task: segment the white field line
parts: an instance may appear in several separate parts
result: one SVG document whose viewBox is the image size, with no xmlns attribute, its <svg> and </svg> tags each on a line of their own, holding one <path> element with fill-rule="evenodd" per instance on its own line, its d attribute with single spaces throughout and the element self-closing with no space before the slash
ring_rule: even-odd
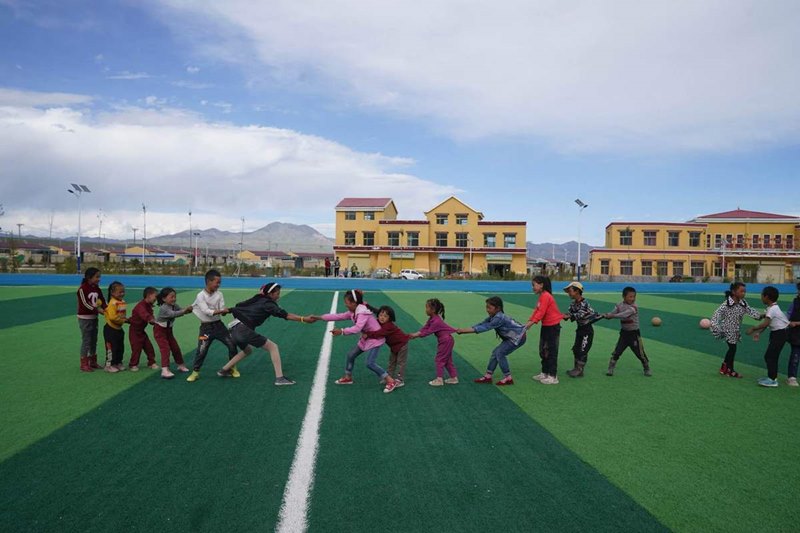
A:
<svg viewBox="0 0 800 533">
<path fill-rule="evenodd" d="M 276 532 L 281 533 L 298 533 L 307 531 L 307 515 L 310 495 L 313 487 L 315 465 L 319 442 L 319 431 L 321 423 L 333 341 L 331 333 L 335 322 L 328 322 L 325 331 L 321 350 L 309 398 L 307 410 L 302 425 L 294 457 L 282 501 Z M 333 297 L 330 313 L 335 313 L 339 294 L 338 290 Z"/>
</svg>

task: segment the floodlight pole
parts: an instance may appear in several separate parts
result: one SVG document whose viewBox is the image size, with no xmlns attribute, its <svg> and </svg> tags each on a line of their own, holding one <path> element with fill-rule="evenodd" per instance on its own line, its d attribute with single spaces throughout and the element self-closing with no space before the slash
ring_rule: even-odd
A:
<svg viewBox="0 0 800 533">
<path fill-rule="evenodd" d="M 73 194 L 77 198 L 79 211 L 78 214 L 78 221 L 77 244 L 76 250 L 77 268 L 77 273 L 81 274 L 81 213 L 82 215 L 81 197 L 84 192 L 90 193 L 91 192 L 86 185 L 72 183 L 72 189 L 67 189 L 69 193 Z"/>
<path fill-rule="evenodd" d="M 142 203 L 143 217 L 143 236 L 142 259 L 142 267 L 144 273 L 145 267 L 145 263 L 146 241 L 146 207 L 144 203 Z"/>
<path fill-rule="evenodd" d="M 577 277 L 577 281 L 580 282 L 581 278 L 581 216 L 582 212 L 588 205 L 583 202 L 579 199 L 576 199 L 575 202 L 579 207 L 578 226 L 578 255 L 576 269 Z"/>
</svg>

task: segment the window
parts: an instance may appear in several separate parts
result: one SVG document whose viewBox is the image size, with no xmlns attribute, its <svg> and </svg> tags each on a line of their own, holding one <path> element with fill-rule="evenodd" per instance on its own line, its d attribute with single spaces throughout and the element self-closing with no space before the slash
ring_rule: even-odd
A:
<svg viewBox="0 0 800 533">
<path fill-rule="evenodd" d="M 492 233 L 485 233 L 484 236 L 484 247 L 496 247 L 496 234 Z"/>
<path fill-rule="evenodd" d="M 394 247 L 400 246 L 400 233 L 396 231 L 392 231 L 387 233 L 387 240 L 388 246 L 396 246 Z"/>
<path fill-rule="evenodd" d="M 447 247 L 448 245 L 448 234 L 445 232 L 437 232 L 436 235 L 436 246 L 439 247 Z"/>
<path fill-rule="evenodd" d="M 722 246 L 722 235 L 720 234 L 715 234 L 715 242 L 714 247 L 717 248 L 721 248 Z"/>
<path fill-rule="evenodd" d="M 375 220 L 375 213 L 371 211 L 368 211 L 364 212 L 364 220 Z"/>
<path fill-rule="evenodd" d="M 447 225 L 448 223 L 448 215 L 446 214 L 437 214 L 436 217 L 436 224 L 439 225 Z"/>
<path fill-rule="evenodd" d="M 726 246 L 729 247 L 733 244 L 733 235 L 731 234 L 726 234 L 725 239 Z"/>
<path fill-rule="evenodd" d="M 716 262 L 714 263 L 713 264 L 713 276 L 716 277 L 722 277 L 722 266 L 721 262 Z"/>
<path fill-rule="evenodd" d="M 755 234 L 752 237 L 752 248 L 756 249 L 761 247 L 760 236 L 761 235 Z"/>
<path fill-rule="evenodd" d="M 642 261 L 641 263 L 642 275 L 645 276 L 652 276 L 653 274 L 653 262 L 651 261 Z"/>
<path fill-rule="evenodd" d="M 782 235 L 775 235 L 774 242 L 774 248 L 778 249 L 782 248 Z"/>
<path fill-rule="evenodd" d="M 628 246 L 632 245 L 632 230 L 627 229 L 625 230 L 620 230 L 619 234 L 620 236 L 620 246 Z"/>
<path fill-rule="evenodd" d="M 514 233 L 505 233 L 504 236 L 504 248 L 512 248 L 516 247 L 516 234 Z"/>
<path fill-rule="evenodd" d="M 710 249 L 711 247 L 711 236 L 712 235 L 708 234 L 706 236 L 706 248 Z"/>
<path fill-rule="evenodd" d="M 704 263 L 701 261 L 691 261 L 691 276 L 697 278 L 701 278 L 705 275 L 704 268 Z"/>
<path fill-rule="evenodd" d="M 793 235 L 787 235 L 786 238 L 786 248 L 790 250 L 794 250 L 794 244 Z"/>
<path fill-rule="evenodd" d="M 344 232 L 344 244 L 347 246 L 354 246 L 356 243 L 356 232 L 352 231 L 348 231 Z"/>
<path fill-rule="evenodd" d="M 737 234 L 736 239 L 736 248 L 744 248 L 744 235 L 740 234 Z"/>
<path fill-rule="evenodd" d="M 457 214 L 456 217 L 456 224 L 459 225 L 467 225 L 468 223 L 468 215 L 464 214 Z"/>
<path fill-rule="evenodd" d="M 682 261 L 674 261 L 672 262 L 673 266 L 673 275 L 678 276 L 678 275 L 683 276 L 684 274 L 684 262 Z"/>
<path fill-rule="evenodd" d="M 660 276 L 667 276 L 668 274 L 668 265 L 667 261 L 658 261 L 657 264 L 657 275 Z"/>
<path fill-rule="evenodd" d="M 407 246 L 412 247 L 420 246 L 419 245 L 419 232 L 408 232 L 407 235 Z"/>
<path fill-rule="evenodd" d="M 466 248 L 468 245 L 468 233 L 456 233 L 455 236 L 455 246 L 458 247 Z"/>
<path fill-rule="evenodd" d="M 700 247 L 701 237 L 701 233 L 699 232 L 689 232 L 689 246 L 692 247 Z"/>
<path fill-rule="evenodd" d="M 374 246 L 375 244 L 375 232 L 363 232 L 363 245 L 366 246 Z"/>
<path fill-rule="evenodd" d="M 644 246 L 656 246 L 657 231 L 650 231 L 646 230 L 644 233 Z"/>
<path fill-rule="evenodd" d="M 356 213 L 352 211 L 346 211 L 345 214 L 345 220 L 356 220 Z"/>
<path fill-rule="evenodd" d="M 609 275 L 610 269 L 610 260 L 606 259 L 602 259 L 601 261 L 600 259 L 600 271 L 601 275 Z"/>
<path fill-rule="evenodd" d="M 620 260 L 620 274 L 622 275 L 633 276 L 633 260 Z"/>
<path fill-rule="evenodd" d="M 766 248 L 770 248 L 771 246 L 771 236 L 767 234 L 766 233 L 763 237 L 763 247 Z"/>
<path fill-rule="evenodd" d="M 680 232 L 676 231 L 669 231 L 668 234 L 668 245 L 672 247 L 677 247 L 681 244 L 679 242 L 680 240 Z"/>
</svg>

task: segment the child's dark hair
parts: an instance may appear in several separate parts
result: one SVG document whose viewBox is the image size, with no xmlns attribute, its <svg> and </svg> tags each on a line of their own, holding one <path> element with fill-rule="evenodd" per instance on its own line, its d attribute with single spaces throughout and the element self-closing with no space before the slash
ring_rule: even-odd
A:
<svg viewBox="0 0 800 533">
<path fill-rule="evenodd" d="M 176 292 L 174 288 L 170 287 L 165 287 L 158 293 L 157 298 L 157 302 L 159 306 L 163 305 L 165 298 L 169 296 L 169 294 L 174 293 Z"/>
<path fill-rule="evenodd" d="M 143 299 L 147 298 L 149 295 L 158 293 L 158 289 L 155 288 L 155 287 L 149 286 L 143 290 Z"/>
<path fill-rule="evenodd" d="M 635 288 L 631 286 L 627 286 L 623 288 L 622 294 L 623 298 L 626 296 L 630 293 L 634 293 L 635 294 L 637 292 Z"/>
<path fill-rule="evenodd" d="M 497 296 L 491 296 L 485 300 L 485 303 L 499 309 L 501 311 L 499 312 L 504 312 L 503 306 L 503 302 L 501 298 Z"/>
<path fill-rule="evenodd" d="M 94 276 L 100 272 L 100 269 L 99 269 L 95 267 L 90 267 L 88 268 L 87 268 L 84 274 L 84 281 L 87 281 L 94 277 Z"/>
<path fill-rule="evenodd" d="M 552 285 L 551 281 L 549 277 L 540 275 L 537 275 L 532 278 L 532 281 L 537 283 L 543 285 L 543 290 L 547 292 L 552 294 Z"/>
<path fill-rule="evenodd" d="M 796 284 L 796 287 L 799 292 L 800 290 L 800 282 Z"/>
<path fill-rule="evenodd" d="M 276 282 L 271 282 L 266 284 L 261 287 L 260 292 L 265 295 L 268 295 L 276 290 L 277 290 L 281 289 L 281 285 Z"/>
<path fill-rule="evenodd" d="M 733 292 L 742 287 L 743 287 L 747 286 L 743 282 L 739 281 L 734 281 L 736 282 L 731 283 L 729 288 L 730 289 L 725 292 L 726 299 L 727 298 L 731 297 Z"/>
<path fill-rule="evenodd" d="M 120 282 L 118 281 L 114 281 L 109 285 L 108 290 L 108 300 L 112 299 L 112 294 L 118 286 L 122 286 L 124 285 Z"/>
<path fill-rule="evenodd" d="M 222 277 L 220 272 L 215 269 L 211 269 L 206 272 L 205 277 L 205 282 L 208 283 L 217 277 Z"/>
<path fill-rule="evenodd" d="M 762 291 L 762 296 L 766 298 L 771 302 L 777 302 L 779 298 L 779 291 L 776 287 L 772 286 L 766 286 Z"/>
<path fill-rule="evenodd" d="M 356 289 L 352 289 L 345 292 L 344 298 L 359 305 L 364 303 L 363 296 L 363 291 Z"/>
<path fill-rule="evenodd" d="M 430 306 L 434 310 L 435 314 L 440 315 L 444 320 L 445 316 L 445 307 L 443 303 L 439 300 L 435 298 L 426 300 L 426 305 Z"/>
<path fill-rule="evenodd" d="M 373 312 L 376 316 L 383 312 L 384 312 L 388 315 L 390 322 L 396 322 L 396 315 L 394 310 L 391 306 L 385 305 L 380 307 L 376 309 L 368 305 L 368 306 Z"/>
</svg>

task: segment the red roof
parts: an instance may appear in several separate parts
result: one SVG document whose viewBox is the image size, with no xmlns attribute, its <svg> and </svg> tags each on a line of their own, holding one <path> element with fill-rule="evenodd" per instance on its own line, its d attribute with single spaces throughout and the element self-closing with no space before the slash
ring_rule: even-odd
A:
<svg viewBox="0 0 800 533">
<path fill-rule="evenodd" d="M 363 208 L 378 207 L 382 208 L 388 205 L 392 200 L 391 198 L 344 198 L 337 204 L 336 208 Z"/>
<path fill-rule="evenodd" d="M 700 219 L 775 219 L 786 219 L 790 220 L 797 219 L 798 217 L 783 215 L 761 212 L 737 209 L 735 210 L 697 217 Z"/>
</svg>

